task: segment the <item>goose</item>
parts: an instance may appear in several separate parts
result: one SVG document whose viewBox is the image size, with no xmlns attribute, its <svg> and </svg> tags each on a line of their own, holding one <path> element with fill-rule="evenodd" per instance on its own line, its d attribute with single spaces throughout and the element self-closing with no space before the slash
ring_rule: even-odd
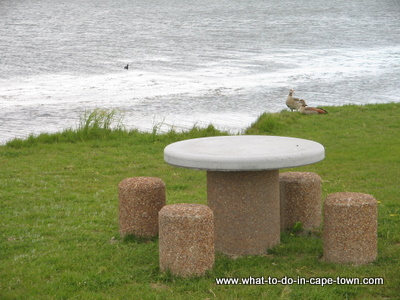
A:
<svg viewBox="0 0 400 300">
<path fill-rule="evenodd" d="M 301 105 L 299 109 L 299 111 L 303 114 L 309 115 L 314 114 L 324 114 L 328 113 L 327 111 L 321 108 L 309 107 L 308 107 L 303 99 L 300 99 L 299 102 Z"/>
<path fill-rule="evenodd" d="M 129 64 L 128 64 L 123 68 L 127 70 L 128 70 L 129 66 Z"/>
<path fill-rule="evenodd" d="M 290 88 L 289 93 L 286 99 L 286 104 L 293 113 L 293 110 L 299 110 L 300 106 L 301 108 L 300 99 L 298 98 L 293 97 L 294 90 Z"/>
</svg>

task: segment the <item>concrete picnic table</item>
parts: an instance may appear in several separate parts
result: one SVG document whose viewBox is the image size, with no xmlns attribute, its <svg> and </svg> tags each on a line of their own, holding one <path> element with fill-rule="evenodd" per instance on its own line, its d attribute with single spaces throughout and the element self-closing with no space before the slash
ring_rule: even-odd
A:
<svg viewBox="0 0 400 300">
<path fill-rule="evenodd" d="M 164 149 L 164 158 L 167 163 L 179 167 L 207 171 L 207 201 L 214 214 L 215 240 L 215 250 L 230 255 L 256 255 L 265 254 L 267 249 L 280 243 L 280 210 L 279 187 L 279 169 L 297 167 L 318 162 L 324 159 L 325 153 L 324 147 L 319 143 L 309 140 L 289 137 L 252 135 L 238 135 L 236 136 L 222 136 L 191 139 L 177 142 L 169 145 Z"/>
</svg>

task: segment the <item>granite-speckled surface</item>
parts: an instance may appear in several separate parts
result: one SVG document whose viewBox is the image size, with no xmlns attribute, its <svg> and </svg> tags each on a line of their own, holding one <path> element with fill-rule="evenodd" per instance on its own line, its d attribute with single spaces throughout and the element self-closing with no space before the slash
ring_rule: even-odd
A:
<svg viewBox="0 0 400 300">
<path fill-rule="evenodd" d="M 161 272 L 169 270 L 172 274 L 184 277 L 200 276 L 205 274 L 205 272 L 213 268 L 215 256 L 214 253 L 214 236 L 213 213 L 208 206 L 200 204 L 179 203 L 165 206 L 159 211 L 159 260 Z"/>
<path fill-rule="evenodd" d="M 321 179 L 318 174 L 310 172 L 288 172 L 280 174 L 280 185 L 281 225 L 281 230 L 292 228 L 296 222 L 301 222 L 304 229 L 313 229 L 319 226 L 321 222 L 321 200 Z"/>
<path fill-rule="evenodd" d="M 280 212 L 279 189 L 279 170 L 270 170 L 268 171 L 253 171 L 231 172 L 207 171 L 207 192 L 208 204 L 214 213 L 215 235 L 215 247 L 217 251 L 230 255 L 258 255 L 265 254 L 267 249 L 279 244 L 280 240 Z"/>
<path fill-rule="evenodd" d="M 364 264 L 374 261 L 377 256 L 377 201 L 373 196 L 361 193 L 356 193 L 345 192 L 341 193 L 335 193 L 328 196 L 325 201 L 324 208 L 323 247 L 323 259 L 327 261 L 340 263 Z"/>
<path fill-rule="evenodd" d="M 134 235 L 140 237 L 150 237 L 158 235 L 158 212 L 166 204 L 166 195 L 165 184 L 161 179 L 154 177 L 133 177 L 125 179 L 119 183 L 119 217 L 120 233 L 122 236 L 129 235 Z"/>
</svg>

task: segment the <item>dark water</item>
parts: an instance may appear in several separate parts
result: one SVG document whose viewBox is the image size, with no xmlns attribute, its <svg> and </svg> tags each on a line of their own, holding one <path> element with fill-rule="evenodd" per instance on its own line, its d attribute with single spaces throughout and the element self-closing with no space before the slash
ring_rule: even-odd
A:
<svg viewBox="0 0 400 300">
<path fill-rule="evenodd" d="M 218 128 L 238 132 L 246 128 L 264 111 L 273 112 L 285 109 L 284 99 L 290 87 L 297 91 L 296 96 L 306 99 L 310 105 L 331 105 L 400 102 L 400 1 L 356 0 L 352 1 L 292 0 L 250 0 L 246 1 L 224 0 L 219 1 L 161 0 L 140 1 L 136 0 L 67 0 L 1 0 L 0 5 L 0 144 L 16 136 L 25 136 L 30 133 L 50 132 L 76 126 L 84 111 L 96 108 L 117 109 L 123 111 L 125 127 L 149 130 L 158 125 L 161 130 L 190 128 L 194 125 L 205 126 L 212 122 Z M 123 69 L 127 63 L 130 69 Z"/>
</svg>

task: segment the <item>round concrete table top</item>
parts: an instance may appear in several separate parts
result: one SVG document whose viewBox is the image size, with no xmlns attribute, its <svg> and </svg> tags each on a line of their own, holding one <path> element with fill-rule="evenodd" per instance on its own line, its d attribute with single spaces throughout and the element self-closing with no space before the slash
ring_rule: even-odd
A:
<svg viewBox="0 0 400 300">
<path fill-rule="evenodd" d="M 246 171 L 269 170 L 302 166 L 318 162 L 324 159 L 325 153 L 324 147 L 320 144 L 314 141 L 296 138 L 275 136 L 271 136 L 240 135 L 238 136 L 223 136 L 191 139 L 177 142 L 169 145 L 164 149 L 164 158 L 167 163 L 178 167 L 214 171 Z"/>
</svg>

